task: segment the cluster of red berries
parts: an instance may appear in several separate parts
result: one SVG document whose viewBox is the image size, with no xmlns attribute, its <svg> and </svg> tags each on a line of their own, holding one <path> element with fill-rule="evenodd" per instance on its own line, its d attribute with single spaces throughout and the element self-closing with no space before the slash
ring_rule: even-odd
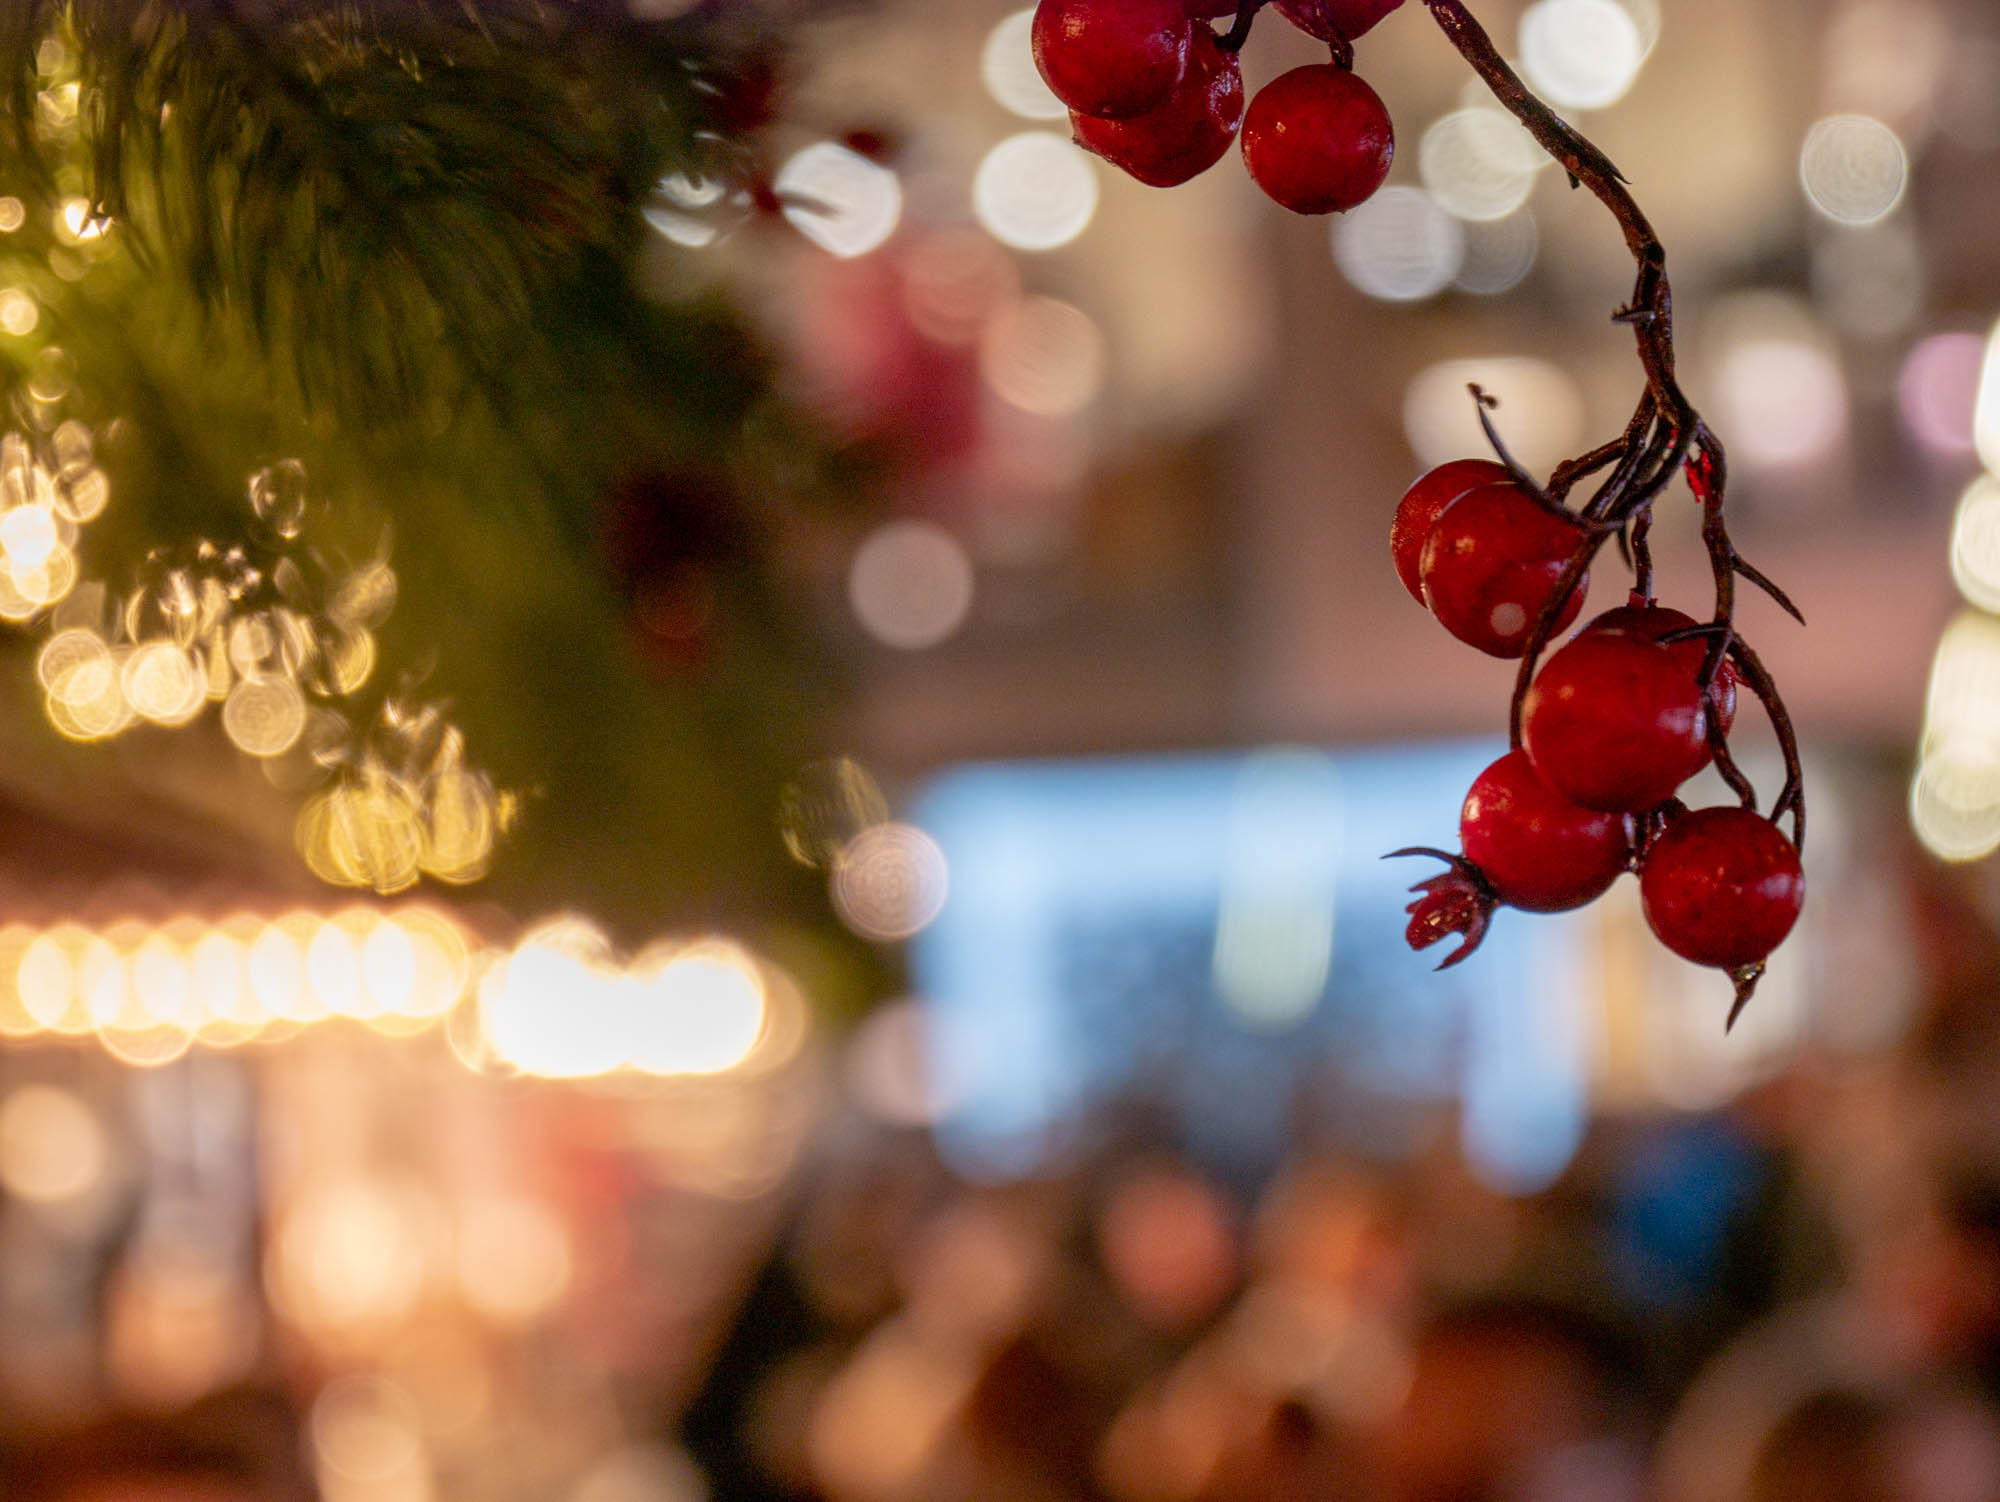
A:
<svg viewBox="0 0 2000 1502">
<path fill-rule="evenodd" d="M 1242 12 L 1236 0 L 1039 0 L 1032 28 L 1033 50 L 1043 77 L 1069 110 L 1076 142 L 1153 187 L 1179 186 L 1216 163 L 1240 133 L 1248 173 L 1276 202 L 1298 213 L 1315 214 L 1350 209 L 1372 195 L 1386 176 L 1395 150 L 1391 120 L 1378 94 L 1351 71 L 1352 41 L 1403 0 L 1274 0 L 1281 14 L 1332 48 L 1334 62 L 1297 67 L 1266 84 L 1246 106 L 1235 33 L 1219 37 L 1207 23 L 1211 17 Z"/>
<path fill-rule="evenodd" d="M 1444 465 L 1421 478 L 1401 500 L 1391 538 L 1404 585 L 1457 638 L 1495 657 L 1523 659 L 1575 622 L 1587 587 L 1587 561 L 1612 531 L 1624 537 L 1640 581 L 1627 605 L 1594 618 L 1517 687 L 1515 748 L 1477 778 L 1461 809 L 1461 852 L 1423 851 L 1447 861 L 1447 872 L 1418 884 L 1407 936 L 1418 949 L 1461 934 L 1448 965 L 1469 955 L 1499 905 L 1545 912 L 1576 908 L 1603 894 L 1623 871 L 1636 869 L 1648 924 L 1672 952 L 1731 972 L 1740 1011 L 1770 953 L 1792 928 L 1803 901 L 1803 879 L 1796 844 L 1753 808 L 1747 785 L 1724 753 L 1740 682 L 1749 682 L 1771 711 L 1792 774 L 1779 802 L 1803 829 L 1795 746 L 1773 686 L 1731 629 L 1726 579 L 1738 571 L 1790 602 L 1735 555 L 1720 527 L 1720 449 L 1671 379 L 1671 327 L 1662 253 L 1611 163 L 1536 100 L 1508 96 L 1509 105 L 1622 222 L 1641 264 L 1629 320 L 1636 328 L 1650 383 L 1626 442 L 1572 462 L 1583 474 L 1623 455 L 1625 461 L 1581 517 L 1507 465 L 1472 459 Z M 1352 73 L 1353 42 L 1403 0 L 1038 0 L 1031 35 L 1040 73 L 1069 110 L 1076 141 L 1152 186 L 1177 186 L 1215 164 L 1239 134 L 1249 175 L 1278 203 L 1301 214 L 1350 210 L 1376 192 L 1394 157 L 1393 126 L 1379 96 Z M 1718 617 L 1705 625 L 1653 601 L 1643 537 L 1651 500 L 1683 465 L 1715 531 L 1707 534 L 1718 571 Z M 1237 52 L 1265 3 L 1330 48 L 1331 61 L 1283 73 L 1246 104 Z M 1429 0 L 1446 33 L 1496 90 L 1515 81 L 1483 30 L 1456 0 Z M 1676 790 L 1715 760 L 1745 805 L 1688 810 Z M 1221 36 L 1208 23 L 1233 12 L 1234 24 Z"/>
<path fill-rule="evenodd" d="M 1595 617 L 1539 667 L 1521 704 L 1520 744 L 1476 778 L 1461 810 L 1461 854 L 1438 852 L 1451 869 L 1418 885 L 1407 937 L 1419 949 L 1458 932 L 1464 941 L 1444 963 L 1460 961 L 1477 944 L 1496 905 L 1548 913 L 1582 906 L 1606 891 L 1622 871 L 1637 869 L 1645 918 L 1663 945 L 1690 961 L 1731 971 L 1744 997 L 1766 957 L 1792 929 L 1804 897 L 1798 851 L 1773 822 L 1742 806 L 1687 809 L 1674 794 L 1707 764 L 1734 721 L 1739 676 L 1726 654 L 1704 684 L 1712 637 L 1700 623 L 1635 591 L 1628 604 Z M 1580 610 L 1588 577 L 1572 567 L 1588 537 L 1585 523 L 1493 461 L 1467 460 L 1445 464 L 1420 478 L 1400 502 L 1392 529 L 1394 562 L 1404 585 L 1452 635 L 1498 658 L 1521 658 L 1550 614 L 1549 636 L 1569 626 Z"/>
</svg>

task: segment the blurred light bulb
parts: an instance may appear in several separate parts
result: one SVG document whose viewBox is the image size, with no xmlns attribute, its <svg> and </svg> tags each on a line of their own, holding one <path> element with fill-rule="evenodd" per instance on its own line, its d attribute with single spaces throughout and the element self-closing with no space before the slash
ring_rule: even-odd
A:
<svg viewBox="0 0 2000 1502">
<path fill-rule="evenodd" d="M 1533 214 L 1526 207 L 1500 220 L 1466 225 L 1464 258 L 1452 285 L 1459 290 L 1481 296 L 1501 294 L 1520 284 L 1533 268 L 1539 251 L 1539 234 Z"/>
<path fill-rule="evenodd" d="M 1012 113 L 1030 120 L 1057 120 L 1067 117 L 1067 106 L 1046 86 L 1033 57 L 1031 36 L 1034 8 L 1013 12 L 993 27 L 982 50 L 979 66 L 983 82 L 993 99 Z"/>
<path fill-rule="evenodd" d="M 40 317 L 39 305 L 32 295 L 16 287 L 0 289 L 0 330 L 18 337 L 32 333 L 38 325 Z"/>
<path fill-rule="evenodd" d="M 1583 436 L 1585 413 L 1583 392 L 1566 372 L 1549 362 L 1530 357 L 1502 356 L 1441 362 L 1422 371 L 1408 386 L 1404 407 L 1405 428 L 1414 451 L 1426 467 L 1488 451 L 1469 386 L 1475 384 L 1500 402 L 1490 415 L 1518 459 L 1533 472 L 1545 472 L 1577 450 Z"/>
<path fill-rule="evenodd" d="M 983 158 L 974 176 L 973 203 L 977 220 L 1001 243 L 1025 251 L 1048 251 L 1070 243 L 1084 232 L 1096 211 L 1099 189 L 1095 170 L 1087 155 L 1064 138 L 1044 130 L 1017 133 L 994 146 Z"/>
<path fill-rule="evenodd" d="M 1517 211 L 1526 202 L 1540 169 L 1551 161 L 1517 120 L 1498 109 L 1482 106 L 1456 110 L 1433 123 L 1418 141 L 1418 170 L 1426 188 L 1441 207 L 1460 219 L 1481 223 L 1501 219 Z"/>
<path fill-rule="evenodd" d="M 242 678 L 230 689 L 220 715 L 225 734 L 242 752 L 265 759 L 282 755 L 297 743 L 305 727 L 306 705 L 299 687 L 289 677 Z"/>
<path fill-rule="evenodd" d="M 786 218 L 807 238 L 837 256 L 850 259 L 876 249 L 890 238 L 901 219 L 903 191 L 894 172 L 835 142 L 820 142 L 802 149 L 782 166 L 774 184 Z"/>
<path fill-rule="evenodd" d="M 851 930 L 865 938 L 884 942 L 909 938 L 929 925 L 943 909 L 948 889 L 948 869 L 943 851 L 930 835 L 910 824 L 885 823 L 860 832 L 841 854 L 833 868 L 832 897 L 838 914 Z"/>
<path fill-rule="evenodd" d="M 1975 447 L 1983 464 L 1992 473 L 2000 476 L 2000 323 L 1996 323 L 1987 340 L 1975 398 L 1973 428 Z"/>
<path fill-rule="evenodd" d="M 1898 378 L 1898 405 L 1906 430 L 1930 451 L 1946 455 L 1962 455 L 1974 452 L 1973 422 L 1985 341 L 1974 333 L 1942 333 L 1920 340 L 1907 355 Z"/>
<path fill-rule="evenodd" d="M 1019 298 L 988 321 L 980 347 L 982 373 L 995 394 L 1024 411 L 1047 417 L 1070 416 L 1083 410 L 1097 398 L 1105 383 L 1108 359 L 1105 338 L 1094 320 L 1075 305 L 1043 295 Z"/>
<path fill-rule="evenodd" d="M 952 226 L 927 234 L 912 247 L 904 267 L 904 304 L 911 322 L 923 336 L 941 344 L 963 345 L 975 342 L 993 314 L 1019 297 L 1019 274 L 1013 257 L 982 230 L 969 226 Z"/>
<path fill-rule="evenodd" d="M 1614 0 L 1539 0 L 1523 14 L 1517 36 L 1523 71 L 1536 90 L 1559 108 L 1598 109 L 1618 102 L 1633 84 L 1647 52 L 1646 42 L 1632 13 Z"/>
<path fill-rule="evenodd" d="M 732 944 L 712 943 L 683 949 L 669 957 L 651 977 L 640 976 L 643 1000 L 631 1063 L 654 1074 L 718 1074 L 740 1065 L 753 1051 L 765 1027 L 767 1003 L 764 982 L 753 959 Z"/>
<path fill-rule="evenodd" d="M 564 1224 L 542 1203 L 518 1196 L 485 1195 L 472 1200 L 461 1210 L 457 1250 L 457 1270 L 461 1290 L 472 1307 L 494 1323 L 511 1327 L 529 1324 L 553 1308 L 568 1288 L 571 1276 L 570 1236 Z"/>
<path fill-rule="evenodd" d="M 1848 405 L 1845 378 L 1833 355 L 1815 342 L 1775 335 L 1749 338 L 1735 344 L 1724 357 L 1716 377 L 1721 406 L 1729 413 L 1729 429 L 1734 435 L 1733 451 L 1748 461 L 1751 468 L 1779 468 L 1807 463 L 1825 457 L 1837 447 L 1847 431 Z"/>
<path fill-rule="evenodd" d="M 10 568 L 18 572 L 31 571 L 45 564 L 60 541 L 52 510 L 40 505 L 30 504 L 15 507 L 0 515 L 0 548 L 4 548 Z"/>
<path fill-rule="evenodd" d="M 1422 189 L 1389 186 L 1333 222 L 1330 231 L 1335 262 L 1352 285 L 1370 297 L 1387 301 L 1417 301 L 1442 291 L 1459 272 L 1465 253 L 1465 234 L 1459 222 Z"/>
<path fill-rule="evenodd" d="M 54 1086 L 28 1085 L 15 1089 L 0 1102 L 0 1185 L 10 1194 L 33 1203 L 56 1204 L 78 1199 L 92 1191 L 104 1176 L 110 1157 L 109 1142 L 95 1112 L 74 1093 Z"/>
<path fill-rule="evenodd" d="M 952 636 L 970 612 L 974 590 L 973 568 L 963 548 L 949 532 L 933 523 L 909 520 L 886 524 L 865 540 L 857 551 L 849 575 L 849 600 L 858 620 L 875 640 L 904 651 L 932 647 Z"/>
<path fill-rule="evenodd" d="M 1885 217 L 1901 202 L 1908 180 L 1908 157 L 1902 142 L 1888 126 L 1870 116 L 1836 115 L 1816 122 L 1808 131 L 1799 158 L 1800 181 L 1813 207 L 1832 221 L 1847 225 L 1868 225 Z"/>
</svg>

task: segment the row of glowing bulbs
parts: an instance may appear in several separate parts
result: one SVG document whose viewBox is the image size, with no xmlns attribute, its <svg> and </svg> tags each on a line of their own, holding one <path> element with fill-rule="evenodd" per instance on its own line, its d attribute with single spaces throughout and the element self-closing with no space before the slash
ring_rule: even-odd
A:
<svg viewBox="0 0 2000 1502">
<path fill-rule="evenodd" d="M 784 976 L 737 943 L 720 938 L 656 943 L 628 962 L 584 919 L 560 918 L 531 929 L 510 950 L 482 947 L 437 909 L 415 905 L 391 911 L 357 907 L 327 917 L 299 911 L 269 920 L 242 913 L 211 923 L 185 916 L 154 923 L 128 918 L 95 929 L 76 922 L 0 926 L 0 1039 L 94 1037 L 121 1062 L 148 1066 L 169 1063 L 197 1044 L 219 1048 L 286 1040 L 312 1025 L 343 1018 L 388 1037 L 410 1037 L 442 1026 L 460 1060 L 482 1071 L 568 1078 L 629 1072 L 653 1076 L 708 1076 L 790 1055 L 803 1024 L 804 1007 Z"/>
</svg>

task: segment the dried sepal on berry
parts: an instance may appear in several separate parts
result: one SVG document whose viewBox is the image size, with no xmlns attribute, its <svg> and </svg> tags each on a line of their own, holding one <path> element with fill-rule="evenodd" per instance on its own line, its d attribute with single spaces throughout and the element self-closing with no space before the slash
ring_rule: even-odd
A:
<svg viewBox="0 0 2000 1502">
<path fill-rule="evenodd" d="M 1452 967 L 1470 956 L 1482 942 L 1499 901 L 1477 866 L 1460 856 L 1430 847 L 1405 847 L 1384 857 L 1431 856 L 1446 862 L 1447 871 L 1413 884 L 1410 890 L 1419 895 L 1405 908 L 1410 917 L 1405 936 L 1412 950 L 1422 951 L 1457 933 L 1463 942 L 1439 963 L 1438 970 Z"/>
</svg>

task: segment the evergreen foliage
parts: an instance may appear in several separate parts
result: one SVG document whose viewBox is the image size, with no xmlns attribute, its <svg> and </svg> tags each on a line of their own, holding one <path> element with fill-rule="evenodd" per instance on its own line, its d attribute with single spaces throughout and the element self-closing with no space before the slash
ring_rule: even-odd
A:
<svg viewBox="0 0 2000 1502">
<path fill-rule="evenodd" d="M 643 288 L 668 248 L 640 213 L 667 173 L 725 183 L 721 214 L 747 219 L 775 31 L 770 16 L 712 2 L 672 20 L 646 20 L 615 0 L 19 0 L 0 9 L 0 50 L 12 99 L 0 152 L 0 188 L 29 206 L 22 228 L 0 236 L 0 280 L 31 289 L 45 315 L 32 337 L 0 337 L 0 366 L 18 420 L 32 415 L 28 387 L 54 344 L 75 374 L 74 411 L 117 438 L 106 447 L 116 500 L 83 544 L 88 574 L 127 580 L 152 548 L 241 527 L 244 476 L 276 456 L 300 456 L 333 506 L 323 545 L 363 554 L 389 529 L 403 586 L 370 695 L 386 695 L 430 667 L 425 693 L 449 697 L 473 755 L 525 798 L 524 825 L 483 890 L 524 910 L 574 903 L 630 933 L 787 907 L 815 919 L 824 906 L 808 876 L 787 869 L 774 820 L 781 782 L 818 749 L 836 701 L 828 662 L 779 567 L 778 533 L 839 523 L 859 495 L 856 466 L 773 390 L 773 364 L 727 300 L 661 301 Z M 717 647 L 692 666 L 663 666 L 634 625 L 636 581 L 606 567 L 605 498 L 634 484 L 666 509 L 654 520 L 671 535 L 676 475 L 741 499 L 724 540 L 694 559 L 716 600 Z M 78 197 L 110 228 L 75 234 Z M 48 756 L 114 758 L 48 738 Z"/>
</svg>

